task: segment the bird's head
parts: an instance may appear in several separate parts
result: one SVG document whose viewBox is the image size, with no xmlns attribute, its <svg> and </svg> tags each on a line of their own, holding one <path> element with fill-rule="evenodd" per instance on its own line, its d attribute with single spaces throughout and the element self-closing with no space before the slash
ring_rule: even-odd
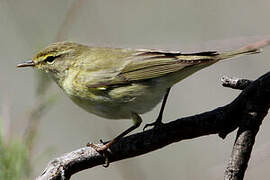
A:
<svg viewBox="0 0 270 180">
<path fill-rule="evenodd" d="M 48 73 L 57 79 L 65 76 L 66 72 L 79 58 L 82 53 L 86 47 L 86 46 L 79 44 L 71 42 L 58 42 L 50 45 L 36 54 L 32 59 L 24 62 L 17 65 L 17 67 L 21 68 L 22 67 L 33 67 Z"/>
</svg>

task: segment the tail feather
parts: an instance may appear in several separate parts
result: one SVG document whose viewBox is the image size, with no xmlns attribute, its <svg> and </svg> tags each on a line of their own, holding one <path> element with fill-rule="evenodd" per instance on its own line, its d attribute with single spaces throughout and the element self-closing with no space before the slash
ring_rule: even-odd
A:
<svg viewBox="0 0 270 180">
<path fill-rule="evenodd" d="M 262 48 L 266 46 L 270 45 L 270 39 L 266 39 L 268 40 L 264 40 L 249 44 L 249 45 L 242 47 L 236 50 L 226 52 L 218 54 L 217 57 L 220 60 L 231 58 L 233 57 L 242 55 L 247 54 L 254 54 L 262 52 Z"/>
</svg>

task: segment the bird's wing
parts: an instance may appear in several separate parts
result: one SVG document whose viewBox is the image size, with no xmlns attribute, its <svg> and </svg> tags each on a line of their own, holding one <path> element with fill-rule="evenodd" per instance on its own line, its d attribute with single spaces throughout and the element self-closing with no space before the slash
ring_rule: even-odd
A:
<svg viewBox="0 0 270 180">
<path fill-rule="evenodd" d="M 180 70 L 188 66 L 192 66 L 198 64 L 204 63 L 215 60 L 216 52 L 204 52 L 189 54 L 182 54 L 178 52 L 160 51 L 146 51 L 136 55 L 135 59 L 125 66 L 125 67 L 118 76 L 129 81 L 135 81 L 155 78 L 163 76 L 169 73 L 175 72 Z"/>
<path fill-rule="evenodd" d="M 126 63 L 119 71 L 108 78 L 104 79 L 101 81 L 93 83 L 89 82 L 87 86 L 92 88 L 105 87 L 131 83 L 136 81 L 140 81 L 149 79 L 156 78 L 166 75 L 166 74 L 178 71 L 186 67 L 204 63 L 210 63 L 216 60 L 217 53 L 213 51 L 187 54 L 183 54 L 179 52 L 166 51 L 144 50 L 137 50 L 136 52 L 124 60 L 129 63 Z"/>
</svg>

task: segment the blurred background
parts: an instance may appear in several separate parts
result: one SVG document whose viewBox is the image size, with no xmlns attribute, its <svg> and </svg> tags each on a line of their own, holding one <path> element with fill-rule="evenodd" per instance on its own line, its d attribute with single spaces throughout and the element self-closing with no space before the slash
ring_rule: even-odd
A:
<svg viewBox="0 0 270 180">
<path fill-rule="evenodd" d="M 50 83 L 49 79 L 30 68 L 22 69 L 16 69 L 16 64 L 30 58 L 38 51 L 53 42 L 61 40 L 68 40 L 96 46 L 105 46 L 135 48 L 158 48 L 188 51 L 229 49 L 233 47 L 237 47 L 259 36 L 269 35 L 270 0 L 229 0 L 225 1 L 207 0 L 202 1 L 192 0 L 107 0 L 65 0 L 54 1 L 30 0 L 26 1 L 12 0 L 0 0 L 0 98 L 0 112 L 1 130 L 0 151 L 4 149 L 9 156 L 0 155 L 0 176 L 10 179 L 12 175 L 4 175 L 1 164 L 10 167 L 17 166 L 10 173 L 16 172 L 20 178 L 19 164 L 24 167 L 23 172 L 27 172 L 25 176 L 33 178 L 40 174 L 50 160 L 63 154 L 84 146 L 88 142 L 99 142 L 99 138 L 107 141 L 131 125 L 130 120 L 116 121 L 106 120 L 88 113 L 73 104 L 55 83 Z M 151 153 L 142 156 L 113 163 L 109 168 L 96 167 L 79 173 L 71 178 L 75 180 L 98 179 L 174 179 L 188 180 L 193 179 L 204 179 L 213 180 L 223 178 L 224 170 L 228 162 L 235 136 L 235 131 L 224 140 L 215 135 L 180 142 Z M 165 110 L 164 119 L 166 121 L 207 111 L 231 102 L 241 92 L 222 87 L 220 80 L 222 75 L 255 79 L 269 71 L 270 63 L 270 48 L 265 48 L 264 53 L 250 56 L 245 56 L 232 60 L 221 62 L 200 71 L 175 86 L 172 90 Z M 265 179 L 269 177 L 270 157 L 270 124 L 268 116 L 263 123 L 257 138 L 246 175 L 246 180 L 257 179 Z M 144 125 L 154 121 L 161 106 L 157 106 L 153 111 L 143 115 L 143 124 L 137 131 L 141 131 Z M 13 156 L 13 151 L 17 154 L 20 158 Z"/>
</svg>

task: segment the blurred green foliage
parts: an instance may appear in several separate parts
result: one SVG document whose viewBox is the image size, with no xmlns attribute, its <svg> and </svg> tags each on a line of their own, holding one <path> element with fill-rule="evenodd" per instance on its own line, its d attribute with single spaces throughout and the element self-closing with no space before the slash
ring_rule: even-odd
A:
<svg viewBox="0 0 270 180">
<path fill-rule="evenodd" d="M 2 133 L 2 127 L 0 124 L 0 179 L 3 180 L 19 180 L 26 179 L 28 178 L 30 174 L 30 170 L 29 155 L 27 151 L 27 148 L 23 140 L 15 139 L 11 139 L 7 141 L 5 141 L 5 140 Z M 1 125 L 1 121 L 0 119 L 0 123 Z"/>
</svg>

